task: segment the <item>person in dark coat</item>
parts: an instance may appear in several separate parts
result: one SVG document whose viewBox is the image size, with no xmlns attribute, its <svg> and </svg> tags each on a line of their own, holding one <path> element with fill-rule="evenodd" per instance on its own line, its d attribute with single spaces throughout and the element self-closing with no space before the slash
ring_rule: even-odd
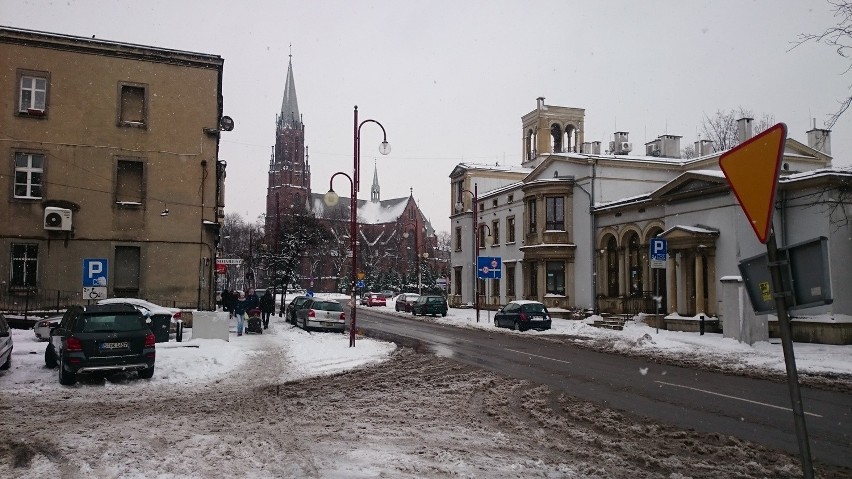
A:
<svg viewBox="0 0 852 479">
<path fill-rule="evenodd" d="M 275 306 L 275 300 L 271 290 L 267 289 L 264 295 L 260 299 L 260 305 L 262 313 L 262 320 L 264 329 L 268 329 L 271 314 L 274 312 Z"/>
<path fill-rule="evenodd" d="M 246 294 L 246 299 L 247 303 L 246 311 L 256 308 L 260 308 L 260 299 L 253 288 L 249 288 Z"/>
<path fill-rule="evenodd" d="M 247 299 L 245 292 L 240 291 L 236 301 L 234 301 L 233 309 L 233 313 L 237 321 L 236 325 L 237 335 L 241 337 L 243 333 L 245 313 L 249 308 L 248 306 L 249 302 Z"/>
</svg>

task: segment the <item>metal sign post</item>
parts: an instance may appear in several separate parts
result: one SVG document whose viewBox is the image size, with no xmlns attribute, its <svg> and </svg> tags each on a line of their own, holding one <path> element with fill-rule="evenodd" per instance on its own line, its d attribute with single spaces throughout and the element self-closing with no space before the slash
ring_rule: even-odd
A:
<svg viewBox="0 0 852 479">
<path fill-rule="evenodd" d="M 660 269 L 666 268 L 667 252 L 667 240 L 663 238 L 651 238 L 649 248 L 650 248 L 651 268 L 655 270 L 655 285 L 656 317 L 655 323 L 656 329 L 656 334 L 659 334 L 659 319 L 662 299 L 660 293 Z"/>
<path fill-rule="evenodd" d="M 790 394 L 803 475 L 807 479 L 814 478 L 813 467 L 794 354 L 791 328 L 787 310 L 786 297 L 791 293 L 785 290 L 782 279 L 782 266 L 786 266 L 786 261 L 779 261 L 772 217 L 774 201 L 787 132 L 785 123 L 779 123 L 720 156 L 719 165 L 759 240 L 767 245 L 767 261 L 771 276 L 771 291 L 775 301 Z"/>
</svg>

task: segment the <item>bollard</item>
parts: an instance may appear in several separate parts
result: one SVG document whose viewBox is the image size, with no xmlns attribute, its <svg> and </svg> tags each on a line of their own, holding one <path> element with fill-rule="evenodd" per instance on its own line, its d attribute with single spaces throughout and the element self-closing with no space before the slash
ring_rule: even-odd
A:
<svg viewBox="0 0 852 479">
<path fill-rule="evenodd" d="M 704 335 L 705 333 L 705 315 L 701 314 L 703 315 L 700 315 L 700 335 Z"/>
<path fill-rule="evenodd" d="M 177 320 L 176 325 L 176 342 L 182 342 L 183 330 L 183 321 L 181 320 Z"/>
</svg>

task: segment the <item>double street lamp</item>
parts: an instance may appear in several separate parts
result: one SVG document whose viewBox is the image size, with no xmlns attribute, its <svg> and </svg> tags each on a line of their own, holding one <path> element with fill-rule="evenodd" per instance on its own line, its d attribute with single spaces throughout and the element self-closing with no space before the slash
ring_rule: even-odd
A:
<svg viewBox="0 0 852 479">
<path fill-rule="evenodd" d="M 388 155 L 391 149 L 387 140 L 385 128 L 377 121 L 369 119 L 358 122 L 358 107 L 354 106 L 353 175 L 350 176 L 342 172 L 335 172 L 330 179 L 330 188 L 323 201 L 329 206 L 335 206 L 339 201 L 339 196 L 333 191 L 333 180 L 338 175 L 344 175 L 350 182 L 350 246 L 352 258 L 351 268 L 350 331 L 350 347 L 355 347 L 357 301 L 356 294 L 357 268 L 357 233 L 358 229 L 357 210 L 357 195 L 360 183 L 360 128 L 367 123 L 374 123 L 382 129 L 383 139 L 378 151 L 383 155 Z"/>
</svg>

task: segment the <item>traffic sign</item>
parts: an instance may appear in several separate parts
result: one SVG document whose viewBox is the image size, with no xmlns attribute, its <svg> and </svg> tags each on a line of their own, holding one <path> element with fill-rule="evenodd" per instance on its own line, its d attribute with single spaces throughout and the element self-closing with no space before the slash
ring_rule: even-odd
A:
<svg viewBox="0 0 852 479">
<path fill-rule="evenodd" d="M 365 287 L 365 282 L 362 280 L 358 280 L 356 283 L 356 287 L 360 289 Z"/>
<path fill-rule="evenodd" d="M 650 241 L 650 248 L 651 268 L 666 268 L 667 250 L 667 240 L 663 238 L 652 238 Z"/>
<path fill-rule="evenodd" d="M 83 259 L 82 284 L 82 293 L 84 299 L 105 299 L 107 295 L 108 269 L 108 259 Z"/>
<path fill-rule="evenodd" d="M 357 279 L 360 280 L 364 279 L 365 275 L 365 273 L 363 272 L 358 272 L 357 275 Z"/>
<path fill-rule="evenodd" d="M 480 279 L 501 279 L 501 257 L 477 257 L 477 277 Z"/>
<path fill-rule="evenodd" d="M 719 165 L 761 243 L 767 243 L 771 225 L 774 201 L 787 133 L 787 126 L 783 123 L 779 123 L 765 131 L 723 154 L 719 159 Z"/>
</svg>

